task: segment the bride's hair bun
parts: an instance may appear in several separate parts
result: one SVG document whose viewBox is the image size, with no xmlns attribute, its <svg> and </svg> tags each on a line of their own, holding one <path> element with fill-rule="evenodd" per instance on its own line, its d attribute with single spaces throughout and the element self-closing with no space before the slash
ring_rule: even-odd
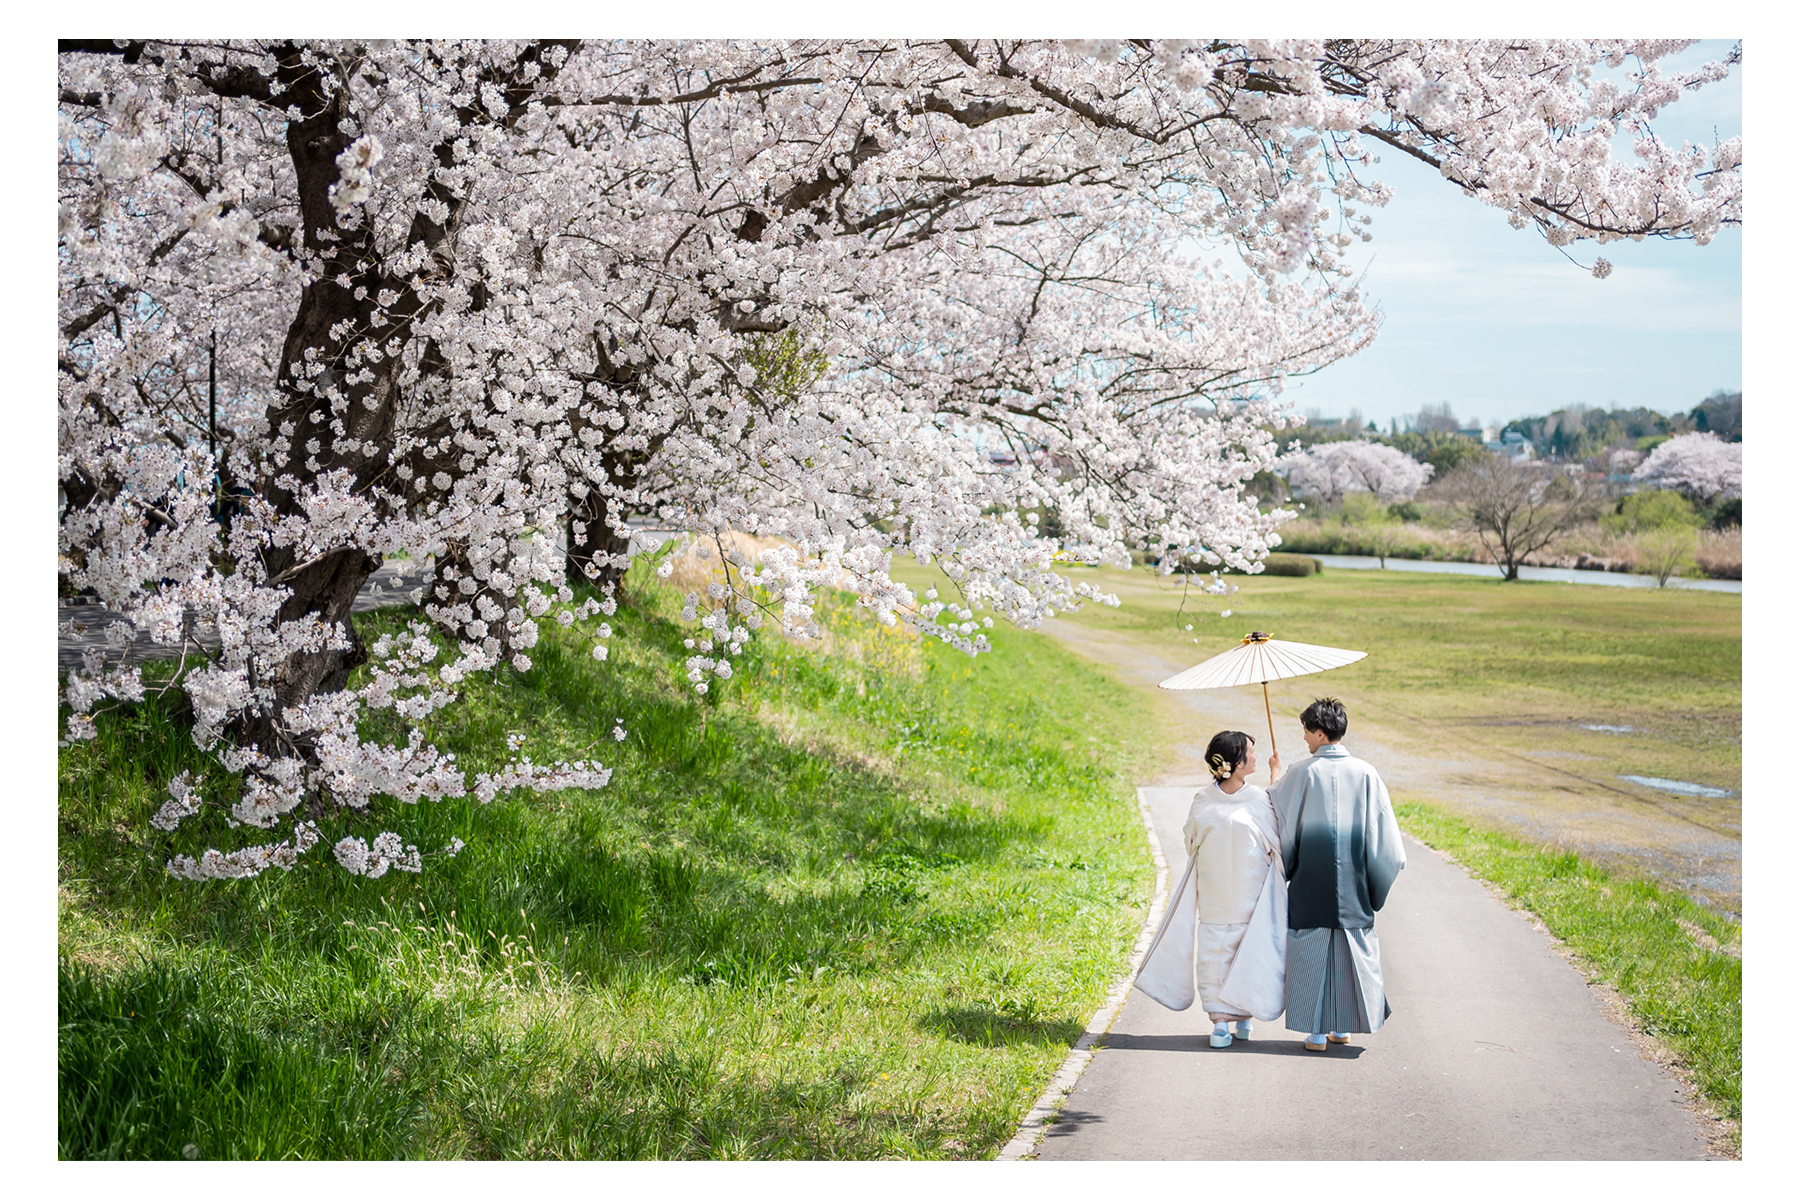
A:
<svg viewBox="0 0 1800 1200">
<path fill-rule="evenodd" d="M 1239 731 L 1221 731 L 1213 736 L 1207 748 L 1206 761 L 1210 772 L 1217 782 L 1229 779 L 1241 764 L 1247 761 L 1250 746 L 1254 743 L 1254 737 Z"/>
</svg>

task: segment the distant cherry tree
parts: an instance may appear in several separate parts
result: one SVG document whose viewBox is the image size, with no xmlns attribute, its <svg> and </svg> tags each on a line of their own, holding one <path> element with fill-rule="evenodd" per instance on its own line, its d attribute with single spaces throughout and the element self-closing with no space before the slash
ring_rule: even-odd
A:
<svg viewBox="0 0 1800 1200">
<path fill-rule="evenodd" d="M 1725 442 L 1713 433 L 1694 432 L 1675 436 L 1655 447 L 1632 473 L 1633 481 L 1652 488 L 1679 492 L 1704 505 L 1722 497 L 1735 497 L 1742 495 L 1742 443 Z"/>
<path fill-rule="evenodd" d="M 1282 458 L 1276 468 L 1285 474 L 1291 491 L 1324 503 L 1336 503 L 1352 493 L 1368 493 L 1383 504 L 1408 502 L 1429 480 L 1435 471 L 1397 448 L 1372 441 L 1358 440 L 1322 443 Z"/>
</svg>

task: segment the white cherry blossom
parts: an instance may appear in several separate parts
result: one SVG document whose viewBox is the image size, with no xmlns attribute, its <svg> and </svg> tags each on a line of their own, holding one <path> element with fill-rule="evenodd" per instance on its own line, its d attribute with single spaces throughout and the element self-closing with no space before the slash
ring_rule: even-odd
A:
<svg viewBox="0 0 1800 1200">
<path fill-rule="evenodd" d="M 979 654 L 996 616 L 1027 626 L 1086 601 L 1117 602 L 1058 568 L 1153 550 L 1161 561 L 1254 569 L 1287 513 L 1259 513 L 1242 484 L 1276 460 L 1284 380 L 1355 353 L 1377 330 L 1342 257 L 1388 194 L 1372 163 L 1378 150 L 1423 158 L 1455 186 L 1557 244 L 1653 236 L 1705 242 L 1741 217 L 1741 144 L 1667 146 L 1648 122 L 1683 93 L 1724 77 L 1729 62 L 1666 75 L 1657 63 L 1688 43 L 1638 40 L 742 41 L 64 41 L 58 67 L 59 572 L 162 643 L 183 648 L 196 743 L 236 780 L 209 827 L 198 791 L 172 792 L 157 827 L 291 829 L 289 838 L 174 857 L 169 870 L 190 879 L 236 878 L 296 863 L 316 816 L 394 812 L 396 803 L 606 784 L 605 765 L 528 761 L 472 774 L 415 732 L 474 671 L 529 670 L 543 619 L 589 632 L 603 662 L 615 584 L 636 552 L 627 521 L 648 516 L 718 541 L 723 580 L 691 602 L 690 686 L 706 692 L 765 621 L 808 635 L 818 587 L 845 587 L 874 615 Z M 423 630 L 364 647 L 349 624 L 350 602 L 385 556 L 436 562 L 422 610 L 455 649 L 440 656 Z M 68 738 L 91 737 L 96 708 L 142 696 L 141 681 L 102 658 L 70 674 Z M 365 878 L 419 862 L 379 837 L 336 842 L 332 858 Z M 925 600 L 889 574 L 896 553 L 944 567 L 956 594 Z M 367 711 L 392 711 L 415 733 L 388 745 L 358 733 Z M 758 556 L 725 556 L 728 530 L 781 542 Z M 1619 131 L 1638 138 L 1632 160 L 1611 155 Z"/>
<path fill-rule="evenodd" d="M 1428 464 L 1421 464 L 1396 447 L 1359 439 L 1321 443 L 1284 456 L 1276 465 L 1294 492 L 1324 503 L 1334 503 L 1350 492 L 1367 492 L 1386 505 L 1408 501 L 1428 482 L 1435 469 Z"/>
<path fill-rule="evenodd" d="M 1695 432 L 1675 436 L 1656 446 L 1632 473 L 1633 481 L 1651 488 L 1679 491 L 1693 499 L 1708 503 L 1719 497 L 1742 496 L 1742 444 L 1724 442 L 1715 433 Z"/>
</svg>

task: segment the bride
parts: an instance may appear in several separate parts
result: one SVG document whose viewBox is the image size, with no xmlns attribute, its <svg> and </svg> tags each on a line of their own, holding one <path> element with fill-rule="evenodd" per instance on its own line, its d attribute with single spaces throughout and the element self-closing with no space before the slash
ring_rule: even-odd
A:
<svg viewBox="0 0 1800 1200">
<path fill-rule="evenodd" d="M 1286 925 L 1285 892 L 1274 809 L 1265 789 L 1248 781 L 1258 765 L 1252 736 L 1238 731 L 1222 731 L 1211 739 L 1205 757 L 1214 782 L 1197 792 L 1183 829 L 1188 861 L 1161 927 L 1147 952 L 1136 986 L 1167 1007 L 1183 1011 L 1197 1000 L 1214 1024 L 1210 1044 L 1217 1049 L 1251 1036 L 1251 1017 L 1271 1021 L 1282 1012 Z M 1270 756 L 1271 782 L 1280 772 L 1279 755 Z"/>
</svg>

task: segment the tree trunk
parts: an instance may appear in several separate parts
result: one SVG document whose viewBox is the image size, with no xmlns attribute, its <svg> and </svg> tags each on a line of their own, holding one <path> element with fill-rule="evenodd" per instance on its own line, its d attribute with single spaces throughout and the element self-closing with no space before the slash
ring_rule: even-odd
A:
<svg viewBox="0 0 1800 1200">
<path fill-rule="evenodd" d="M 585 579 L 602 592 L 610 587 L 617 596 L 626 568 L 624 557 L 629 551 L 630 535 L 621 531 L 631 506 L 632 495 L 653 456 L 666 439 L 666 433 L 652 437 L 645 449 L 622 453 L 601 452 L 599 466 L 604 479 L 585 478 L 586 494 L 568 496 L 567 548 L 564 575 L 570 583 Z"/>
<path fill-rule="evenodd" d="M 618 558 L 628 553 L 630 537 L 615 530 L 608 522 L 609 502 L 590 489 L 584 498 L 571 497 L 567 528 L 567 549 L 565 563 L 565 577 L 571 583 L 586 581 L 602 592 L 611 589 L 616 596 L 626 568 L 618 564 Z"/>
<path fill-rule="evenodd" d="M 389 353 L 373 366 L 373 378 L 351 385 L 344 377 L 345 358 L 363 341 L 385 342 L 405 332 L 367 296 L 359 301 L 353 288 L 360 283 L 369 294 L 384 286 L 379 255 L 367 222 L 354 229 L 341 228 L 328 191 L 341 175 L 335 159 L 353 140 L 340 127 L 349 113 L 349 88 L 324 86 L 325 67 L 304 63 L 297 49 L 289 46 L 279 59 L 278 74 L 300 116 L 289 121 L 286 137 L 295 172 L 307 250 L 323 256 L 325 265 L 304 287 L 277 366 L 280 397 L 267 411 L 271 430 L 285 430 L 273 466 L 261 485 L 262 495 L 283 518 L 301 513 L 300 493 L 328 472 L 347 469 L 360 487 L 384 470 L 386 452 L 394 444 L 400 355 Z M 349 648 L 295 653 L 278 666 L 274 678 L 258 681 L 276 692 L 273 711 L 242 716 L 232 729 L 236 740 L 275 754 L 305 746 L 279 747 L 281 710 L 322 691 L 339 690 L 367 653 L 349 623 L 351 604 L 381 560 L 356 547 L 346 547 L 304 560 L 294 546 L 270 547 L 264 560 L 268 581 L 292 589 L 278 616 L 282 625 L 314 615 L 327 624 L 342 623 L 351 638 Z M 349 402 L 334 413 L 329 393 L 333 388 Z M 348 339 L 334 333 L 334 327 L 368 331 Z M 310 361 L 328 368 L 316 376 L 304 371 Z M 342 435 L 332 432 L 333 418 L 342 422 Z"/>
<path fill-rule="evenodd" d="M 282 663 L 272 684 L 276 700 L 270 712 L 244 714 L 233 726 L 234 739 L 241 745 L 253 745 L 270 755 L 299 752 L 310 758 L 311 738 L 295 738 L 283 732 L 285 725 L 280 719 L 282 709 L 302 703 L 315 694 L 344 689 L 351 670 L 369 659 L 368 650 L 350 622 L 351 606 L 369 576 L 380 566 L 380 560 L 359 550 L 350 548 L 325 556 L 287 581 L 293 592 L 278 614 L 282 623 L 303 619 L 314 613 L 326 624 L 342 624 L 351 641 L 348 648 L 294 653 Z"/>
</svg>

